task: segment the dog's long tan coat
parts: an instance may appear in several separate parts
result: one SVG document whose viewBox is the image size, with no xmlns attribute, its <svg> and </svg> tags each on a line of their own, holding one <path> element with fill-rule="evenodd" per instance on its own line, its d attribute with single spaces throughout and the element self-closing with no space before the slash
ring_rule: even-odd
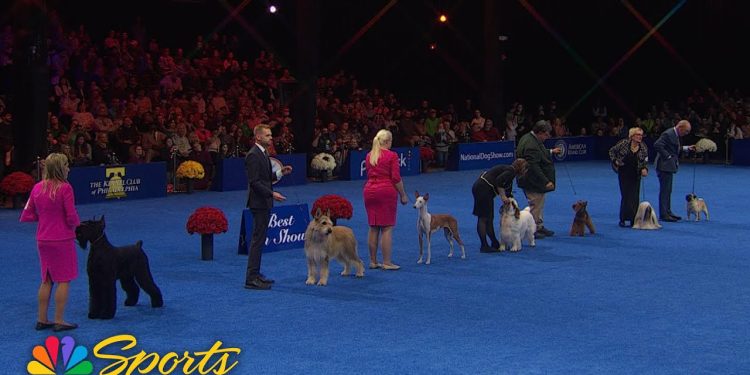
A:
<svg viewBox="0 0 750 375">
<path fill-rule="evenodd" d="M 342 226 L 334 226 L 328 214 L 322 214 L 319 209 L 314 218 L 309 224 L 305 233 L 305 242 L 304 246 L 307 262 L 308 273 L 306 284 L 311 285 L 315 284 L 317 279 L 317 285 L 322 286 L 327 285 L 329 274 L 329 261 L 334 258 L 344 266 L 341 276 L 346 276 L 350 274 L 350 266 L 356 267 L 356 277 L 364 277 L 364 265 L 357 253 L 357 243 L 353 232 L 350 228 Z M 320 266 L 320 275 L 318 279 L 318 270 Z"/>
</svg>

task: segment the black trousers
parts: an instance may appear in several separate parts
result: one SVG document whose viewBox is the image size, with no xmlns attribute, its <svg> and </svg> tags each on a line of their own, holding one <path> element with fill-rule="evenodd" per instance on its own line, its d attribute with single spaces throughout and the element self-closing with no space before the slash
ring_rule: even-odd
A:
<svg viewBox="0 0 750 375">
<path fill-rule="evenodd" d="M 622 171 L 618 173 L 619 184 L 621 195 L 621 201 L 619 215 L 619 221 L 633 221 L 639 204 L 640 186 L 640 176 L 636 175 L 633 171 Z"/>
<path fill-rule="evenodd" d="M 673 181 L 673 177 L 674 173 L 665 172 L 657 171 L 658 176 L 660 185 L 659 198 L 659 215 L 661 219 L 667 218 L 672 215 L 671 206 L 672 185 Z"/>
<path fill-rule="evenodd" d="M 253 217 L 253 226 L 252 237 L 249 250 L 246 277 L 246 283 L 250 282 L 260 274 L 260 270 L 262 254 L 262 250 L 265 243 L 267 230 L 270 217 L 270 209 L 251 209 Z"/>
</svg>

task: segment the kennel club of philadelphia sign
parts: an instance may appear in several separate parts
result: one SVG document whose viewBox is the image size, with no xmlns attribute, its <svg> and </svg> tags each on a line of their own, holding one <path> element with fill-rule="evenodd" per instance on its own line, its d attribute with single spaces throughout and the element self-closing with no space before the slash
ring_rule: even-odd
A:
<svg viewBox="0 0 750 375">
<path fill-rule="evenodd" d="M 166 180 L 164 163 L 155 163 L 158 165 L 141 164 L 72 168 L 68 180 L 73 186 L 75 194 L 76 203 L 87 203 L 111 200 L 157 197 L 166 195 Z"/>
</svg>

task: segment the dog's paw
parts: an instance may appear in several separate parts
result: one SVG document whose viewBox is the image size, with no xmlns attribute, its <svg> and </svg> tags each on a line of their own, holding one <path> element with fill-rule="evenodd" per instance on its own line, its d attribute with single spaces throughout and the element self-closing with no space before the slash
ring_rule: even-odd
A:
<svg viewBox="0 0 750 375">
<path fill-rule="evenodd" d="M 308 278 L 305 283 L 307 284 L 305 285 L 313 285 L 315 284 L 315 280 L 314 279 Z"/>
<path fill-rule="evenodd" d="M 452 253 L 454 252 L 450 252 L 448 255 L 449 258 L 452 258 L 454 254 Z"/>
<path fill-rule="evenodd" d="M 536 246 L 535 241 L 531 241 L 529 245 L 532 247 L 535 247 Z"/>
<path fill-rule="evenodd" d="M 125 306 L 132 306 L 136 305 L 138 300 L 136 299 L 133 300 L 127 299 L 124 303 Z"/>
<path fill-rule="evenodd" d="M 349 276 L 350 274 L 350 273 L 346 271 L 343 271 L 339 274 L 342 276 Z"/>
<path fill-rule="evenodd" d="M 501 244 L 499 248 L 499 251 L 504 252 L 502 251 L 506 251 L 506 246 L 505 244 Z"/>
<path fill-rule="evenodd" d="M 521 250 L 521 248 L 519 247 L 513 247 L 509 250 L 512 252 L 517 252 Z"/>
<path fill-rule="evenodd" d="M 358 273 L 354 276 L 356 276 L 356 278 L 363 278 L 364 276 L 364 272 L 360 272 L 362 273 Z"/>
<path fill-rule="evenodd" d="M 320 280 L 317 284 L 317 286 L 326 286 L 327 284 L 327 279 L 326 281 L 322 280 Z"/>
<path fill-rule="evenodd" d="M 431 264 L 431 261 L 429 260 L 428 259 L 425 263 L 425 265 L 427 265 Z"/>
<path fill-rule="evenodd" d="M 423 262 L 423 258 L 420 257 L 417 262 L 417 264 L 422 264 Z"/>
</svg>

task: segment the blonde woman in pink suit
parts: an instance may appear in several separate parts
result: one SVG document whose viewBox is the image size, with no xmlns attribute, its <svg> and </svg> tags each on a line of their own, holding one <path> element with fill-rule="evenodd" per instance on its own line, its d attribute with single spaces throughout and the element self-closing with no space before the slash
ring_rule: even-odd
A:
<svg viewBox="0 0 750 375">
<path fill-rule="evenodd" d="M 69 282 L 78 277 L 78 265 L 75 247 L 75 229 L 81 223 L 74 202 L 74 192 L 67 180 L 69 169 L 67 157 L 63 154 L 53 153 L 46 158 L 42 181 L 36 184 L 32 190 L 28 201 L 21 215 L 20 222 L 38 222 L 37 232 L 36 236 L 40 261 L 42 282 L 38 292 L 38 314 L 36 330 L 52 329 L 57 332 L 77 328 L 76 324 L 66 322 L 63 317 L 69 293 Z M 54 321 L 48 321 L 48 310 L 53 283 L 58 283 L 54 296 L 55 308 Z"/>
<path fill-rule="evenodd" d="M 365 165 L 367 174 L 367 181 L 364 187 L 363 196 L 368 218 L 369 229 L 368 238 L 368 246 L 370 257 L 369 269 L 381 268 L 385 270 L 397 270 L 401 267 L 392 262 L 392 231 L 396 221 L 397 198 L 399 194 L 401 204 L 406 205 L 408 201 L 400 175 L 398 154 L 390 150 L 392 143 L 392 135 L 390 131 L 382 129 L 374 137 L 371 152 L 367 153 Z M 378 241 L 382 249 L 383 263 L 378 263 L 377 258 Z"/>
</svg>

